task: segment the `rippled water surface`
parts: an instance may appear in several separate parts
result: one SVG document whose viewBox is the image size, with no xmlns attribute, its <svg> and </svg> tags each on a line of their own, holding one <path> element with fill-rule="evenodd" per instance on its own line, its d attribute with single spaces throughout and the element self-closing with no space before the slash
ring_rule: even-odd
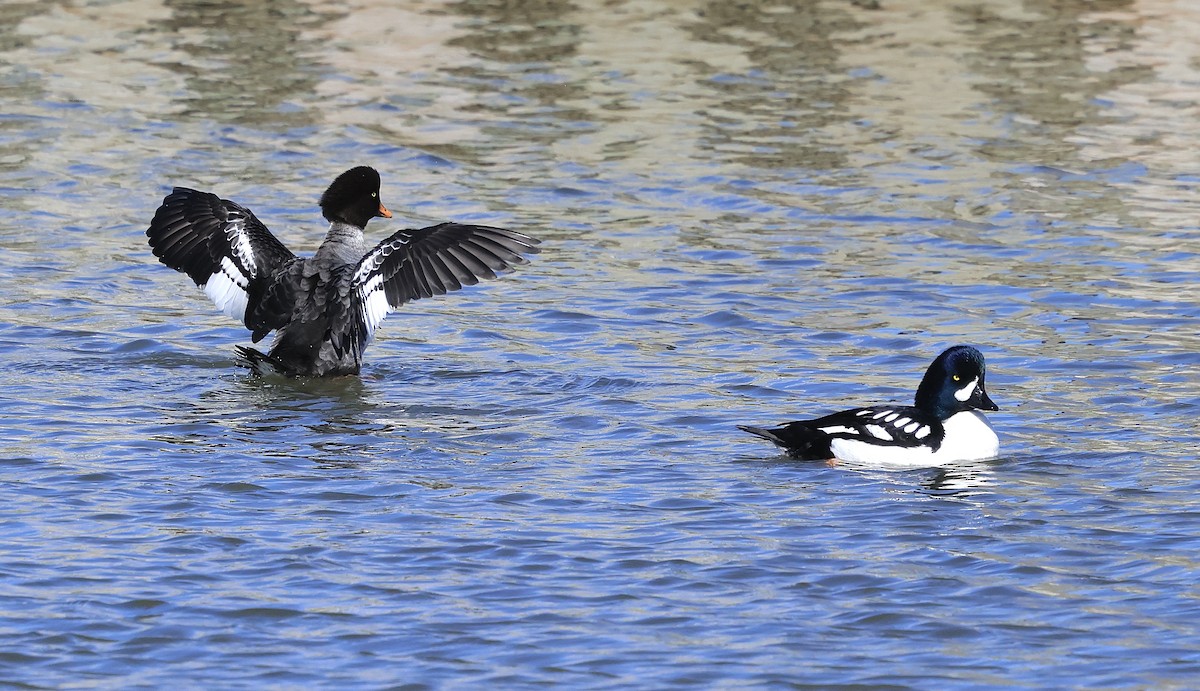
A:
<svg viewBox="0 0 1200 691">
<path fill-rule="evenodd" d="M 1200 483 L 1197 466 L 1200 166 L 1200 11 L 1187 2 L 592 2 L 413 2 L 101 0 L 0 4 L 0 465 L 0 686 L 42 688 L 406 688 L 859 686 L 907 688 L 1195 688 L 1200 681 Z M 310 253 L 325 231 L 315 200 L 336 173 L 359 163 L 377 166 L 394 219 L 372 221 L 369 237 L 444 218 L 513 227 L 541 238 L 543 254 L 503 279 L 409 306 L 383 323 L 360 377 L 314 382 L 256 381 L 234 365 L 233 349 L 250 335 L 149 254 L 143 231 L 172 184 L 208 189 L 249 206 L 293 249 Z M 873 402 L 908 401 L 927 363 L 945 347 L 963 341 L 986 353 L 1002 457 L 980 464 L 901 471 L 791 461 L 734 425 L 777 423 Z"/>
</svg>

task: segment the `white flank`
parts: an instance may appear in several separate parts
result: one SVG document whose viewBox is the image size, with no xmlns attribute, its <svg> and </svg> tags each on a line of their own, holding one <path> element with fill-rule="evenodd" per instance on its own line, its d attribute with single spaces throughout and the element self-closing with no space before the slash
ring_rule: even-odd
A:
<svg viewBox="0 0 1200 691">
<path fill-rule="evenodd" d="M 818 428 L 819 430 L 828 434 L 849 434 L 856 435 L 859 433 L 855 429 L 845 426 L 835 425 L 831 426 Z"/>
<path fill-rule="evenodd" d="M 978 378 L 975 378 L 964 387 L 955 391 L 954 395 L 955 399 L 961 402 L 967 401 L 973 393 L 978 383 Z"/>
<path fill-rule="evenodd" d="M 998 438 L 987 419 L 977 411 L 966 411 L 954 415 L 944 423 L 945 437 L 936 454 L 930 447 L 923 445 L 910 447 L 881 445 L 867 440 L 836 439 L 831 442 L 830 447 L 835 457 L 844 461 L 880 466 L 926 467 L 965 461 L 980 460 L 995 457 L 999 450 Z M 922 427 L 915 436 L 922 438 L 929 435 L 929 427 Z"/>
<path fill-rule="evenodd" d="M 243 322 L 248 302 L 248 294 L 246 290 L 247 281 L 229 258 L 222 258 L 221 267 L 209 279 L 203 287 L 206 294 L 223 313 L 230 317 Z"/>
</svg>

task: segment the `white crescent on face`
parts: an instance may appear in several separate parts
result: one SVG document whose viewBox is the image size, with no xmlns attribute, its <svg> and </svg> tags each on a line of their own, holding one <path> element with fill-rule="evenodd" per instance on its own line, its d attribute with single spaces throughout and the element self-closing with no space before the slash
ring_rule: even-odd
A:
<svg viewBox="0 0 1200 691">
<path fill-rule="evenodd" d="M 978 377 L 969 382 L 966 386 L 955 391 L 954 395 L 955 399 L 961 402 L 965 402 L 970 398 L 978 384 Z"/>
</svg>

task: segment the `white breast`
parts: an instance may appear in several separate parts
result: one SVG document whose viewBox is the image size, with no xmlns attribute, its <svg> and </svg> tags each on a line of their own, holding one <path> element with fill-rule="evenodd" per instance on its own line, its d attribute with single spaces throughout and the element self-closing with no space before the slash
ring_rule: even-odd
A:
<svg viewBox="0 0 1200 691">
<path fill-rule="evenodd" d="M 944 422 L 945 437 L 937 455 L 944 455 L 950 460 L 979 460 L 995 457 L 999 451 L 999 440 L 993 428 L 985 416 L 979 411 L 972 410 L 958 413 Z"/>
</svg>

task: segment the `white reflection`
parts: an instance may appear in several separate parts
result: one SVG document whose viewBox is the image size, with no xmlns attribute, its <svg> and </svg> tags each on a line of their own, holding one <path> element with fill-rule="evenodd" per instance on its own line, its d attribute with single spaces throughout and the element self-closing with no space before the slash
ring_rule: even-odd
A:
<svg viewBox="0 0 1200 691">
<path fill-rule="evenodd" d="M 920 473 L 923 478 L 920 483 L 921 488 L 931 494 L 965 497 L 971 495 L 973 490 L 988 486 L 994 481 L 996 461 L 965 461 L 933 467 L 918 468 L 910 464 L 849 462 L 839 460 L 828 462 L 833 467 L 859 472 L 872 473 Z"/>
</svg>

